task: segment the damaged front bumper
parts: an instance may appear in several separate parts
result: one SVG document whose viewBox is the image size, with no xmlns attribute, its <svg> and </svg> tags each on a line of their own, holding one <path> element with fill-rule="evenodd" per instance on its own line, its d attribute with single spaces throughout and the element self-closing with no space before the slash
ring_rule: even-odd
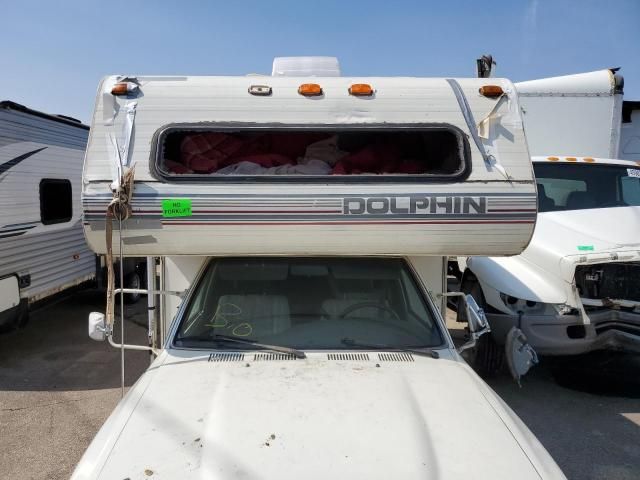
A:
<svg viewBox="0 0 640 480">
<path fill-rule="evenodd" d="M 630 351 L 640 353 L 640 312 L 609 308 L 587 311 L 588 323 L 584 323 L 582 315 L 541 315 L 486 313 L 490 325 L 492 334 L 497 343 L 503 344 L 507 334 L 513 326 L 520 328 L 525 334 L 530 345 L 535 349 L 538 354 L 547 355 L 573 355 L 585 353 L 596 350 L 604 350 L 608 349 Z"/>
</svg>

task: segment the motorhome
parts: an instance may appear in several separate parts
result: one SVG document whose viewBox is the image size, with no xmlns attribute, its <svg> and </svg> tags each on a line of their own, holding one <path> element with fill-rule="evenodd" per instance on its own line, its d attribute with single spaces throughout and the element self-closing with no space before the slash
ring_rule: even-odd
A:
<svg viewBox="0 0 640 480">
<path fill-rule="evenodd" d="M 6 330 L 25 323 L 29 305 L 71 287 L 95 278 L 96 258 L 85 242 L 82 225 L 80 204 L 82 163 L 88 135 L 89 127 L 70 117 L 46 114 L 9 101 L 2 101 L 0 105 L 0 201 L 3 207 L 0 213 L 0 329 Z"/>
<path fill-rule="evenodd" d="M 444 318 L 447 255 L 503 255 L 520 253 L 529 242 L 536 218 L 536 192 L 516 91 L 507 79 L 342 77 L 334 59 L 276 59 L 272 76 L 220 77 L 109 76 L 100 83 L 85 162 L 83 199 L 87 240 L 101 254 L 150 256 L 159 260 L 159 278 L 151 280 L 149 290 L 155 300 L 152 346 L 125 344 L 114 338 L 114 303 L 89 317 L 89 335 L 120 348 L 148 349 L 156 356 L 151 366 L 131 388 L 98 433 L 75 470 L 73 479 L 152 478 L 437 478 L 552 479 L 565 478 L 548 453 L 504 402 L 464 363 L 447 330 Z M 465 297 L 470 329 L 469 349 L 487 329 L 482 311 Z M 523 343 L 518 362 L 532 361 Z"/>
</svg>

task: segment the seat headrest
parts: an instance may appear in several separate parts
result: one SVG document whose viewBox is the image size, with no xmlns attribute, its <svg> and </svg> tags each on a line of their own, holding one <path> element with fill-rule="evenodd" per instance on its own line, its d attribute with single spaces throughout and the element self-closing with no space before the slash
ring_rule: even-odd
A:
<svg viewBox="0 0 640 480">
<path fill-rule="evenodd" d="M 595 206 L 595 200 L 591 194 L 585 191 L 573 191 L 569 193 L 567 198 L 566 207 L 568 209 L 580 209 L 589 208 Z"/>
</svg>

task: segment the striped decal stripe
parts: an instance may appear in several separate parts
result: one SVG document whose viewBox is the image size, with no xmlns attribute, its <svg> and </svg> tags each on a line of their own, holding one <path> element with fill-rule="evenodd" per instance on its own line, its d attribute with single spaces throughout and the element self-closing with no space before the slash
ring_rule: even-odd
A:
<svg viewBox="0 0 640 480">
<path fill-rule="evenodd" d="M 435 192 L 426 193 L 364 194 L 274 195 L 181 194 L 177 192 L 173 195 L 147 194 L 134 195 L 132 203 L 133 219 L 155 221 L 167 226 L 214 225 L 374 225 L 397 224 L 429 225 L 464 224 L 535 224 L 537 208 L 537 198 L 535 194 L 514 193 L 478 194 L 474 201 L 482 200 L 482 208 L 462 208 L 462 201 L 475 196 L 466 192 L 447 193 Z M 85 222 L 104 222 L 107 205 L 111 198 L 108 194 L 84 196 L 83 201 Z M 164 218 L 162 212 L 162 199 L 186 198 L 191 200 L 191 216 L 176 218 Z M 375 205 L 358 210 L 358 205 Z M 381 211 L 380 205 L 387 205 Z"/>
</svg>

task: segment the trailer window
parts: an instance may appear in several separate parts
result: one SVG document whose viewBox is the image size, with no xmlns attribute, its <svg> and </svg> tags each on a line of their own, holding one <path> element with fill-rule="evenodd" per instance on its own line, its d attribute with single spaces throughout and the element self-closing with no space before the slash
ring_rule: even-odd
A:
<svg viewBox="0 0 640 480">
<path fill-rule="evenodd" d="M 72 190 L 71 181 L 64 179 L 42 179 L 39 187 L 41 220 L 44 225 L 48 225 L 67 222 L 71 220 L 73 214 L 72 199 Z"/>
<path fill-rule="evenodd" d="M 215 181 L 239 177 L 272 181 L 285 178 L 320 178 L 324 181 L 333 178 L 341 180 L 375 176 L 390 176 L 396 179 L 418 177 L 451 179 L 469 172 L 469 147 L 465 136 L 456 127 L 430 126 L 403 128 L 351 128 L 310 130 L 305 128 L 279 129 L 230 129 L 176 126 L 167 128 L 157 135 L 155 158 L 157 171 L 161 176 L 179 180 Z"/>
</svg>

